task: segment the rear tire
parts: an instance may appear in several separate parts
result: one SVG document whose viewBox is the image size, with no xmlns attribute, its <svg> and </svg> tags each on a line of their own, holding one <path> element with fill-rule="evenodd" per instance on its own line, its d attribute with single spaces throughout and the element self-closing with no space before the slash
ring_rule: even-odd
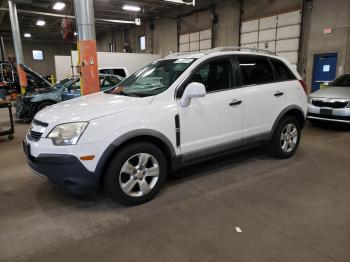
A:
<svg viewBox="0 0 350 262">
<path fill-rule="evenodd" d="M 274 132 L 271 140 L 269 149 L 272 156 L 276 158 L 283 159 L 289 158 L 294 155 L 299 145 L 301 136 L 301 126 L 299 121 L 295 117 L 291 116 L 287 116 L 282 118 L 278 124 Z"/>
<path fill-rule="evenodd" d="M 107 170 L 104 185 L 105 189 L 110 196 L 121 204 L 128 206 L 142 204 L 154 198 L 160 190 L 166 179 L 167 175 L 167 161 L 161 150 L 153 144 L 144 142 L 138 142 L 125 146 L 112 158 Z"/>
</svg>

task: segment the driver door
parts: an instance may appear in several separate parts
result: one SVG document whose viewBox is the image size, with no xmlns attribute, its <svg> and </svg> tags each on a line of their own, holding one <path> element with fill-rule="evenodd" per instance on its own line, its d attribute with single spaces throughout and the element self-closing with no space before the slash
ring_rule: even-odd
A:
<svg viewBox="0 0 350 262">
<path fill-rule="evenodd" d="M 204 84 L 207 93 L 205 97 L 197 98 L 193 98 L 188 107 L 182 107 L 178 98 L 178 102 L 180 125 L 180 145 L 182 154 L 191 153 L 207 149 L 218 149 L 227 146 L 241 143 L 242 135 L 242 117 L 243 113 L 242 106 L 242 94 L 241 89 L 234 88 L 235 84 L 233 71 L 232 60 L 228 57 L 218 58 L 205 62 L 198 67 L 185 83 L 182 92 L 190 82 L 198 82 Z"/>
</svg>

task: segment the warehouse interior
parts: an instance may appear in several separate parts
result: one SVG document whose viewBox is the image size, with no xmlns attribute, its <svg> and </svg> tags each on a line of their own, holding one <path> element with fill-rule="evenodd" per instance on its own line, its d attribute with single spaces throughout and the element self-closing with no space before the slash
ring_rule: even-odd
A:
<svg viewBox="0 0 350 262">
<path fill-rule="evenodd" d="M 349 261 L 350 225 L 350 173 L 349 169 L 350 137 L 350 0 L 344 0 L 181 0 L 0 0 L 0 70 L 0 155 L 1 159 L 0 184 L 0 261 L 293 261 Z M 140 127 L 134 133 L 150 128 L 148 124 L 154 121 L 161 127 L 163 117 L 174 105 L 163 104 L 152 112 L 146 108 L 160 96 L 132 97 L 132 103 L 119 111 L 126 117 L 93 123 L 103 113 L 109 117 L 116 112 L 97 104 L 83 112 L 81 108 L 70 109 L 70 103 L 76 101 L 83 107 L 89 107 L 91 98 L 98 92 L 125 86 L 147 66 L 179 56 L 175 63 L 191 63 L 215 52 L 225 51 L 262 53 L 284 59 L 305 90 L 305 112 L 298 151 L 290 158 L 275 160 L 263 145 L 249 147 L 223 155 L 213 156 L 170 172 L 159 193 L 150 202 L 126 206 L 117 202 L 103 189 L 88 195 L 64 193 L 30 165 L 26 142 L 34 125 L 39 123 L 43 129 L 67 115 L 80 119 L 90 116 L 91 122 L 80 120 L 87 123 L 77 140 L 78 145 L 84 131 L 95 125 L 117 126 L 123 121 L 130 126 L 140 99 L 148 102 L 141 104 L 143 119 L 136 121 Z M 158 130 L 172 130 L 176 144 L 174 155 L 186 148 L 182 129 L 187 123 L 180 110 L 180 120 L 176 119 Z M 191 125 L 190 139 L 198 137 L 207 132 L 200 121 Z M 268 108 L 271 103 L 262 96 L 253 102 Z M 51 153 L 62 157 L 65 146 L 57 146 Z M 227 118 L 213 108 L 213 119 Z M 334 83 L 347 77 L 348 83 L 340 87 Z M 88 149 L 93 148 L 93 134 L 89 132 Z M 125 100 L 112 102 L 98 100 L 102 104 L 123 104 Z M 237 62 L 231 58 L 232 72 L 236 73 Z M 73 85 L 64 88 L 56 95 L 67 79 Z M 111 130 L 104 128 L 97 134 L 102 137 Z M 194 99 L 200 99 L 197 93 L 187 110 L 194 109 Z M 254 115 L 262 120 L 265 116 L 257 110 Z M 315 115 L 317 105 L 319 114 L 326 112 L 326 116 Z M 49 115 L 48 125 L 41 121 Z M 134 141 L 143 142 L 144 134 Z M 314 102 L 322 98 L 322 107 Z M 171 161 L 165 156 L 168 170 Z M 172 94 L 171 99 L 177 101 L 177 94 Z M 241 78 L 234 75 L 233 84 Z M 334 95 L 332 88 L 342 90 Z M 39 150 L 39 142 L 31 150 Z M 73 154 L 77 150 L 68 148 L 68 152 Z M 118 144 L 118 151 L 127 146 Z M 198 116 L 210 111 L 199 111 Z M 107 167 L 103 167 L 103 172 L 109 172 Z M 94 159 L 90 154 L 83 157 Z M 324 97 L 319 92 L 328 92 Z M 206 143 L 204 139 L 196 144 Z"/>
</svg>

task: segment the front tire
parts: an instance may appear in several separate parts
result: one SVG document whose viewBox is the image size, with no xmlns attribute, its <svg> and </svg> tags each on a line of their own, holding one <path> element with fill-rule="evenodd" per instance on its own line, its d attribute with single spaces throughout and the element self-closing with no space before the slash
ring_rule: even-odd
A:
<svg viewBox="0 0 350 262">
<path fill-rule="evenodd" d="M 295 117 L 291 116 L 286 116 L 279 122 L 273 134 L 270 144 L 270 151 L 272 155 L 277 158 L 284 159 L 288 158 L 294 155 L 299 145 L 301 136 L 301 130 L 300 123 Z"/>
<path fill-rule="evenodd" d="M 113 157 L 109 166 L 108 166 L 104 184 L 105 189 L 112 198 L 124 205 L 136 205 L 144 203 L 154 198 L 160 190 L 167 177 L 167 162 L 165 157 L 161 150 L 151 143 L 140 142 L 128 145 L 124 147 Z"/>
</svg>

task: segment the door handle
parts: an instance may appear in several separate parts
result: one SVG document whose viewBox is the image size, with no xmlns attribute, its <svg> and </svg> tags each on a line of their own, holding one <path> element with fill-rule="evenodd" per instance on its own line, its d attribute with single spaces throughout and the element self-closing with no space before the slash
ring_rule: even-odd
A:
<svg viewBox="0 0 350 262">
<path fill-rule="evenodd" d="M 284 93 L 280 91 L 275 91 L 277 92 L 273 95 L 276 97 L 278 97 L 284 95 Z"/>
<path fill-rule="evenodd" d="M 240 100 L 235 99 L 233 100 L 232 101 L 229 105 L 232 106 L 238 105 L 242 103 L 242 101 Z"/>
</svg>

